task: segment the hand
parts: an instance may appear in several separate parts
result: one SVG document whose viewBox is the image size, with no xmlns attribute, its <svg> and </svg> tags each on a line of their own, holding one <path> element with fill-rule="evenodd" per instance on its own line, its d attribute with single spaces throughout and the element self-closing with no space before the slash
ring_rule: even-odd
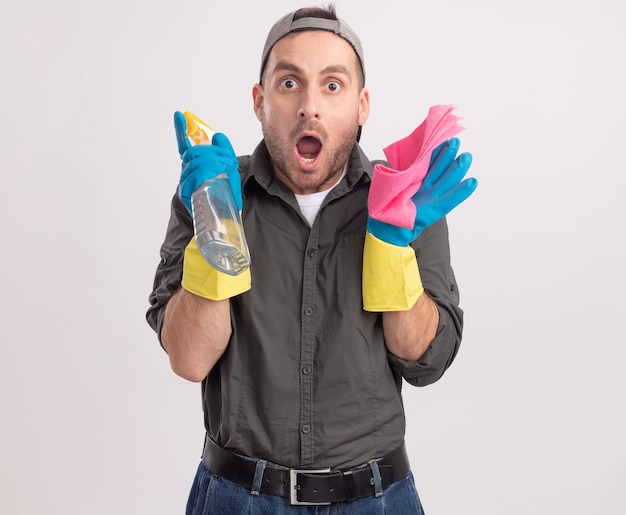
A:
<svg viewBox="0 0 626 515">
<path fill-rule="evenodd" d="M 456 157 L 460 143 L 457 138 L 453 138 L 443 143 L 433 150 L 429 169 L 418 191 L 411 199 L 416 207 L 416 215 L 413 228 L 409 229 L 395 226 L 372 218 L 368 218 L 368 231 L 379 239 L 388 243 L 399 246 L 406 246 L 416 239 L 422 231 L 442 218 L 458 205 L 469 197 L 477 187 L 477 180 L 473 178 L 462 180 L 472 164 L 472 156 L 468 153 L 464 153 Z"/>
<path fill-rule="evenodd" d="M 191 215 L 191 196 L 204 182 L 213 178 L 221 173 L 226 172 L 239 212 L 242 208 L 241 184 L 238 161 L 229 139 L 223 133 L 216 133 L 213 137 L 211 145 L 192 145 L 186 138 L 187 129 L 184 115 L 177 111 L 174 116 L 174 121 L 179 153 L 182 160 L 182 168 L 179 186 L 179 195 Z"/>
</svg>

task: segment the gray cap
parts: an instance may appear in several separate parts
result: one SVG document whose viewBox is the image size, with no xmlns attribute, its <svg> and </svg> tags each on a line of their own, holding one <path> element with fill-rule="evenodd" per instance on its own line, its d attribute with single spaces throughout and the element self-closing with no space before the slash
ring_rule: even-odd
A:
<svg viewBox="0 0 626 515">
<path fill-rule="evenodd" d="M 362 45 L 356 33 L 341 19 L 331 19 L 315 17 L 305 17 L 294 20 L 293 18 L 298 11 L 293 11 L 277 21 L 271 29 L 266 40 L 262 55 L 261 68 L 260 72 L 262 76 L 268 56 L 274 44 L 289 33 L 310 30 L 324 30 L 332 32 L 346 40 L 352 46 L 360 61 L 361 69 L 365 77 L 364 59 Z"/>
</svg>

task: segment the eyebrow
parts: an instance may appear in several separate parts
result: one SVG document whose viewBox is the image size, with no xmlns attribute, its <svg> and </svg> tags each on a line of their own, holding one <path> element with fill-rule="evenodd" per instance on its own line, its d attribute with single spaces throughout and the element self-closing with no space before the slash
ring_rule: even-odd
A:
<svg viewBox="0 0 626 515">
<path fill-rule="evenodd" d="M 286 61 L 279 61 L 274 68 L 274 71 L 291 71 L 295 73 L 302 73 L 303 70 L 301 68 L 294 64 Z"/>
</svg>

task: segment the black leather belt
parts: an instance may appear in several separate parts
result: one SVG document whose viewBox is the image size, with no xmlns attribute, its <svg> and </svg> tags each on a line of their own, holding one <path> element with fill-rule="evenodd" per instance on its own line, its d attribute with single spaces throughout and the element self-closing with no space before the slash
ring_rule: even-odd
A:
<svg viewBox="0 0 626 515">
<path fill-rule="evenodd" d="M 361 466 L 346 471 L 326 469 L 320 470 L 292 469 L 268 463 L 265 466 L 259 492 L 289 498 L 292 505 L 309 504 L 318 505 L 349 501 L 363 497 L 376 495 L 374 474 L 369 461 Z M 202 458 L 204 465 L 214 474 L 252 490 L 259 460 L 238 455 L 220 447 L 207 437 Z M 374 460 L 380 473 L 381 483 L 383 489 L 405 476 L 409 471 L 410 467 L 404 444 L 402 446 L 385 457 Z"/>
</svg>

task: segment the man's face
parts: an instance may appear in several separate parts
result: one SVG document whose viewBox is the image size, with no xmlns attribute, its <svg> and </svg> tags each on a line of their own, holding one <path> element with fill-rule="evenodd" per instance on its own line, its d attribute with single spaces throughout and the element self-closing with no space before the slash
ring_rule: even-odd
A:
<svg viewBox="0 0 626 515">
<path fill-rule="evenodd" d="M 253 92 L 255 113 L 262 124 L 263 134 L 272 159 L 276 176 L 295 193 L 306 194 L 324 190 L 330 187 L 338 180 L 356 139 L 358 127 L 364 124 L 369 114 L 369 92 L 360 86 L 360 71 L 358 59 L 351 45 L 342 38 L 330 32 L 321 30 L 310 30 L 287 35 L 276 43 L 270 52 L 264 74 L 263 85 L 254 85 Z"/>
</svg>

